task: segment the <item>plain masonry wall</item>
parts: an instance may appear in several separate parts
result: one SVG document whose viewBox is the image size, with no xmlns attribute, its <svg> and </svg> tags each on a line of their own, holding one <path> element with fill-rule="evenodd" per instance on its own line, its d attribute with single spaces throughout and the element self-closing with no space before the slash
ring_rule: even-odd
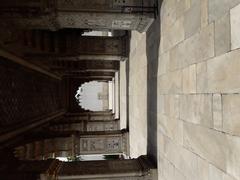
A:
<svg viewBox="0 0 240 180">
<path fill-rule="evenodd" d="M 158 156 L 159 180 L 240 180 L 240 100 L 240 77 L 239 73 L 240 67 L 240 0 L 164 0 L 161 9 L 161 39 L 158 75 Z"/>
</svg>

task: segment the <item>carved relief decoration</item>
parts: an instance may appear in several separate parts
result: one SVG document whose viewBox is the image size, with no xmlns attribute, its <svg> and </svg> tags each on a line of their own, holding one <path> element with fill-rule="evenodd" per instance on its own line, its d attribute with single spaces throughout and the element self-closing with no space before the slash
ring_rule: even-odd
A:
<svg viewBox="0 0 240 180">
<path fill-rule="evenodd" d="M 80 150 L 82 154 L 86 154 L 85 153 L 89 154 L 100 153 L 98 154 L 105 153 L 121 153 L 122 151 L 122 141 L 121 137 L 100 137 L 98 138 L 81 138 L 80 141 Z"/>
</svg>

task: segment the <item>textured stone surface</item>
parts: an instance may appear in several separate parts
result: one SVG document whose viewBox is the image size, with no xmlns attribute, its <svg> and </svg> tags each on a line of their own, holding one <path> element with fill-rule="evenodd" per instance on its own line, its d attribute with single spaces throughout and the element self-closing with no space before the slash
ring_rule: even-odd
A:
<svg viewBox="0 0 240 180">
<path fill-rule="evenodd" d="M 171 139 L 177 143 L 182 144 L 183 142 L 183 124 L 181 120 L 173 118 L 169 118 L 168 116 L 162 115 L 158 117 L 162 120 L 160 120 L 158 125 L 160 129 L 161 132 Z"/>
<path fill-rule="evenodd" d="M 225 14 L 233 7 L 237 5 L 240 1 L 238 0 L 208 0 L 209 4 L 209 21 L 211 22 L 220 18 Z"/>
<path fill-rule="evenodd" d="M 222 18 L 215 22 L 215 52 L 216 56 L 229 52 L 231 47 L 231 38 L 230 33 L 231 35 L 230 21 L 230 17 L 229 13 L 226 13 Z"/>
<path fill-rule="evenodd" d="M 126 61 L 120 63 L 120 86 L 119 84 L 120 88 L 120 128 L 122 129 L 126 129 L 127 127 L 127 107 L 128 109 L 127 104 L 127 86 L 126 88 L 127 84 L 126 65 Z"/>
<path fill-rule="evenodd" d="M 177 20 L 174 24 L 165 34 L 162 39 L 163 43 L 162 45 L 165 50 L 168 49 L 172 48 L 174 46 L 183 40 L 184 40 L 184 33 L 183 20 L 185 19 L 181 18 Z"/>
<path fill-rule="evenodd" d="M 160 76 L 164 74 L 168 71 L 169 67 L 169 60 L 170 56 L 169 52 L 163 54 L 159 57 L 158 70 L 158 76 Z"/>
<path fill-rule="evenodd" d="M 240 179 L 240 165 L 239 167 L 240 159 L 239 155 L 240 149 L 240 140 L 239 136 L 227 136 L 227 137 L 229 144 L 228 144 L 230 149 L 227 155 L 227 173 L 238 180 Z"/>
<path fill-rule="evenodd" d="M 184 67 L 197 62 L 201 62 L 202 61 L 210 58 L 214 56 L 214 28 L 213 24 L 212 24 L 204 28 L 198 33 L 197 33 L 186 40 L 171 50 L 170 59 L 175 59 L 175 63 L 180 61 L 181 67 Z"/>
<path fill-rule="evenodd" d="M 214 94 L 213 97 L 213 115 L 214 129 L 222 131 L 223 127 L 223 114 L 222 109 L 223 111 L 222 106 L 222 95 L 220 94 Z"/>
<path fill-rule="evenodd" d="M 193 180 L 240 180 L 239 170 L 240 164 L 239 156 L 240 150 L 240 125 L 239 121 L 240 115 L 240 87 L 239 80 L 240 63 L 239 59 L 240 55 L 239 25 L 240 13 L 240 0 L 164 0 L 161 9 L 161 35 L 163 40 L 169 39 L 171 45 L 161 41 L 159 50 L 158 85 L 158 150 L 159 180 L 174 180 L 178 179 Z M 171 44 L 172 40 L 179 38 L 179 34 L 170 33 L 172 27 L 180 27 L 179 24 L 183 17 L 184 35 L 184 40 L 180 41 L 176 45 Z"/>
<path fill-rule="evenodd" d="M 209 16 L 208 12 L 209 12 L 208 4 L 208 0 L 201 0 L 201 28 L 202 28 L 208 25 Z"/>
<path fill-rule="evenodd" d="M 183 81 L 182 79 L 183 85 L 183 93 L 189 93 L 187 94 L 196 93 L 196 87 L 197 89 L 196 84 L 197 86 L 196 77 L 196 64 L 194 64 L 188 67 L 183 69 L 183 76 L 182 74 Z"/>
<path fill-rule="evenodd" d="M 167 95 L 163 96 L 158 96 L 161 98 L 159 99 L 162 104 L 159 105 L 159 108 L 163 109 L 161 110 L 161 114 L 164 114 L 170 117 L 177 118 L 179 118 L 180 109 L 179 108 L 179 101 L 180 103 L 179 95 Z"/>
<path fill-rule="evenodd" d="M 235 135 L 240 135 L 240 122 L 239 117 L 240 119 L 240 113 L 239 109 L 240 105 L 240 96 L 239 94 L 237 95 L 223 95 L 223 130 L 228 133 Z"/>
<path fill-rule="evenodd" d="M 201 23 L 201 1 L 199 0 L 195 1 L 192 1 L 191 8 L 185 13 L 184 22 L 185 37 L 188 38 L 194 34 L 200 29 Z"/>
<path fill-rule="evenodd" d="M 203 95 L 184 95 L 180 97 L 180 119 L 190 122 L 190 123 L 199 124 L 203 126 L 209 127 L 213 127 L 212 114 L 212 97 L 211 95 L 207 95 L 201 94 Z"/>
<path fill-rule="evenodd" d="M 160 93 L 167 93 L 171 94 L 176 93 L 181 93 L 182 91 L 182 71 L 178 70 L 180 71 L 175 71 L 162 76 L 158 78 L 158 83 L 160 86 L 160 90 L 159 88 Z"/>
<path fill-rule="evenodd" d="M 209 179 L 212 180 L 223 180 L 223 172 L 215 167 L 216 166 L 210 165 L 209 166 Z"/>
<path fill-rule="evenodd" d="M 231 9 L 230 13 L 231 21 L 231 47 L 232 51 L 234 49 L 240 48 L 240 35 L 239 37 L 240 29 L 240 5 L 237 6 L 232 9 Z"/>
<path fill-rule="evenodd" d="M 205 62 L 201 62 L 203 63 L 198 63 L 197 66 L 197 81 L 196 79 L 197 83 L 197 93 L 206 93 L 207 91 L 208 84 L 206 83 L 208 83 L 207 78 L 207 63 Z"/>
<path fill-rule="evenodd" d="M 184 146 L 185 146 L 190 150 L 198 154 L 203 158 L 208 160 L 218 168 L 226 171 L 227 163 L 227 155 L 228 149 L 227 138 L 223 134 L 200 126 L 192 125 L 188 123 L 184 123 Z"/>
<path fill-rule="evenodd" d="M 231 93 L 235 92 L 239 92 L 240 88 L 240 83 L 235 83 L 240 81 L 239 71 L 240 67 L 239 59 L 240 51 L 236 50 L 237 51 L 230 51 L 232 52 L 217 57 L 212 59 L 207 62 L 207 68 L 208 78 L 207 76 L 208 84 L 208 92 L 214 92 L 214 93 L 218 92 Z"/>
<path fill-rule="evenodd" d="M 146 35 L 135 32 L 132 35 L 131 50 L 130 54 L 129 69 L 129 75 L 130 73 L 129 80 L 129 119 L 132 119 L 129 121 L 130 135 L 130 157 L 137 157 L 143 154 L 147 154 L 147 69 L 146 46 Z"/>
</svg>

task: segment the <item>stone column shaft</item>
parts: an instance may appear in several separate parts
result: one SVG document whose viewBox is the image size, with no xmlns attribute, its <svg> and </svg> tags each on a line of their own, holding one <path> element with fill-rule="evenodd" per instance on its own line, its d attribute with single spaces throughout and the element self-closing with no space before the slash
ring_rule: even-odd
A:
<svg viewBox="0 0 240 180">
<path fill-rule="evenodd" d="M 69 131 L 42 131 L 25 137 L 25 142 L 29 142 L 26 144 L 22 144 L 15 148 L 15 156 L 20 159 L 33 160 L 42 160 L 43 158 L 56 157 L 76 157 L 80 155 L 103 154 L 129 154 L 129 141 L 128 132 L 124 131 L 87 132 Z"/>
<path fill-rule="evenodd" d="M 90 1 L 80 0 L 72 0 L 68 1 L 62 0 L 56 0 L 55 3 L 46 1 L 36 2 L 35 1 L 19 2 L 14 0 L 10 0 L 7 2 L 1 3 L 0 8 L 2 17 L 7 18 L 8 21 L 12 21 L 19 26 L 32 29 L 50 29 L 55 30 L 63 28 L 71 28 L 94 29 L 106 30 L 111 29 L 136 30 L 140 32 L 146 31 L 153 21 L 156 14 L 156 5 L 154 0 L 137 0 L 133 1 L 129 0 L 122 0 L 118 1 L 112 0 L 104 1 L 94 0 Z"/>
</svg>

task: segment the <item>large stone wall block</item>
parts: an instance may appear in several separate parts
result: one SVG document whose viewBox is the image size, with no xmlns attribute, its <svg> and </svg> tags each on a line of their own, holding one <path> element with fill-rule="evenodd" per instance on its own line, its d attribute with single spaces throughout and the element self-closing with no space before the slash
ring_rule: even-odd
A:
<svg viewBox="0 0 240 180">
<path fill-rule="evenodd" d="M 238 94 L 235 94 L 231 95 L 223 95 L 223 130 L 226 132 L 231 134 L 240 136 L 240 95 Z"/>
<path fill-rule="evenodd" d="M 184 15 L 191 6 L 191 0 L 180 0 L 176 1 L 176 15 L 178 18 L 184 16 Z"/>
<path fill-rule="evenodd" d="M 199 32 L 195 34 L 186 40 L 179 44 L 173 49 L 171 51 L 170 56 L 170 60 L 174 62 L 180 62 L 181 67 L 186 67 L 192 64 L 204 61 L 213 57 L 214 57 L 214 24 L 212 23 L 204 28 Z"/>
<path fill-rule="evenodd" d="M 200 62 L 202 63 L 198 63 L 197 66 L 197 93 L 207 93 L 208 84 L 207 77 L 207 63 L 205 62 Z"/>
<path fill-rule="evenodd" d="M 214 129 L 221 131 L 222 131 L 223 125 L 223 119 L 222 104 L 222 95 L 220 94 L 214 94 L 213 97 L 213 115 Z"/>
<path fill-rule="evenodd" d="M 183 144 L 183 124 L 181 120 L 175 119 L 174 118 L 170 118 L 164 115 L 160 115 L 158 123 L 159 129 L 164 135 L 168 137 L 172 140 L 179 144 Z"/>
<path fill-rule="evenodd" d="M 176 0 L 169 0 L 165 1 L 165 0 L 162 2 L 161 13 L 161 33 L 163 34 L 168 32 L 169 28 L 173 25 L 177 18 L 176 5 Z"/>
<path fill-rule="evenodd" d="M 200 94 L 202 95 L 184 95 L 180 96 L 180 119 L 191 123 L 200 125 L 211 128 L 213 127 L 212 112 L 212 95 L 204 94 Z"/>
<path fill-rule="evenodd" d="M 186 55 L 184 52 L 185 44 L 186 43 L 181 43 L 177 45 L 169 51 L 169 61 L 168 63 L 169 67 L 169 71 L 174 71 L 178 69 L 181 69 L 182 67 L 182 62 L 184 59 Z"/>
<path fill-rule="evenodd" d="M 168 72 L 169 66 L 169 61 L 170 55 L 169 50 L 168 52 L 161 54 L 158 60 L 158 76 L 160 76 Z"/>
<path fill-rule="evenodd" d="M 164 51 L 165 51 L 171 48 L 180 42 L 184 40 L 184 25 L 183 27 L 184 18 L 182 18 L 184 17 L 180 18 L 174 22 L 174 23 L 168 31 L 162 35 L 163 47 Z"/>
<path fill-rule="evenodd" d="M 181 71 L 177 71 L 170 73 L 159 78 L 158 83 L 159 81 L 160 91 L 158 92 L 165 94 L 169 93 L 170 94 L 174 94 L 183 92 L 182 91 L 182 82 L 181 84 L 182 79 L 182 75 Z"/>
<path fill-rule="evenodd" d="M 231 49 L 233 50 L 239 48 L 240 48 L 240 35 L 239 37 L 240 31 L 240 3 L 239 5 L 231 9 L 230 13 L 231 21 Z"/>
<path fill-rule="evenodd" d="M 181 146 L 176 144 L 168 138 L 166 136 L 165 141 L 165 155 L 168 160 L 186 177 L 189 179 L 197 179 L 199 175 L 198 174 L 198 156 L 185 148 Z"/>
<path fill-rule="evenodd" d="M 179 99 L 180 101 L 179 95 L 165 95 L 164 98 L 164 114 L 170 117 L 177 118 L 179 118 L 179 101 L 180 103 Z"/>
<path fill-rule="evenodd" d="M 197 0 L 193 2 L 190 8 L 185 14 L 184 21 L 185 37 L 186 38 L 188 38 L 194 34 L 200 29 L 201 25 L 201 1 L 199 0 Z"/>
<path fill-rule="evenodd" d="M 212 180 L 223 180 L 223 173 L 224 175 L 223 171 L 222 171 L 214 166 L 210 164 L 209 167 L 209 179 Z"/>
<path fill-rule="evenodd" d="M 201 0 L 201 28 L 202 28 L 208 25 L 209 16 L 208 1 L 209 0 Z"/>
<path fill-rule="evenodd" d="M 240 3 L 240 0 L 208 0 L 209 6 L 209 23 L 210 23 L 221 18 L 224 15 L 232 8 L 238 4 Z"/>
<path fill-rule="evenodd" d="M 196 71 L 196 64 L 194 64 L 184 69 L 183 70 L 183 75 L 182 79 L 183 77 L 182 83 L 183 81 L 183 93 L 191 94 L 192 93 L 196 93 L 197 84 Z"/>
<path fill-rule="evenodd" d="M 240 150 L 240 137 L 238 136 L 232 136 L 228 135 L 227 137 L 229 144 L 228 143 L 229 149 L 227 156 L 227 173 L 238 180 L 240 179 L 240 165 L 239 167 L 240 162 L 240 158 L 239 154 Z"/>
<path fill-rule="evenodd" d="M 207 62 L 207 72 L 208 88 L 208 92 L 211 93 L 238 93 L 240 90 L 240 84 L 236 82 L 240 82 L 239 70 L 240 68 L 240 63 L 239 59 L 240 55 L 240 50 L 235 50 L 221 56 L 219 56 L 208 61 Z"/>
<path fill-rule="evenodd" d="M 203 158 L 206 159 L 215 166 L 220 169 L 226 172 L 227 164 L 227 153 L 229 152 L 229 148 L 228 143 L 226 136 L 222 133 L 203 127 L 196 125 L 195 125 L 188 123 L 184 123 L 183 130 L 184 130 L 184 134 L 183 136 L 184 140 L 183 142 L 185 147 L 197 154 Z"/>
<path fill-rule="evenodd" d="M 221 17 L 218 21 L 215 22 L 215 52 L 216 56 L 218 56 L 225 53 L 229 52 L 231 48 L 231 40 L 230 33 L 231 35 L 230 21 L 230 17 L 229 13 L 226 13 L 225 15 Z"/>
</svg>

